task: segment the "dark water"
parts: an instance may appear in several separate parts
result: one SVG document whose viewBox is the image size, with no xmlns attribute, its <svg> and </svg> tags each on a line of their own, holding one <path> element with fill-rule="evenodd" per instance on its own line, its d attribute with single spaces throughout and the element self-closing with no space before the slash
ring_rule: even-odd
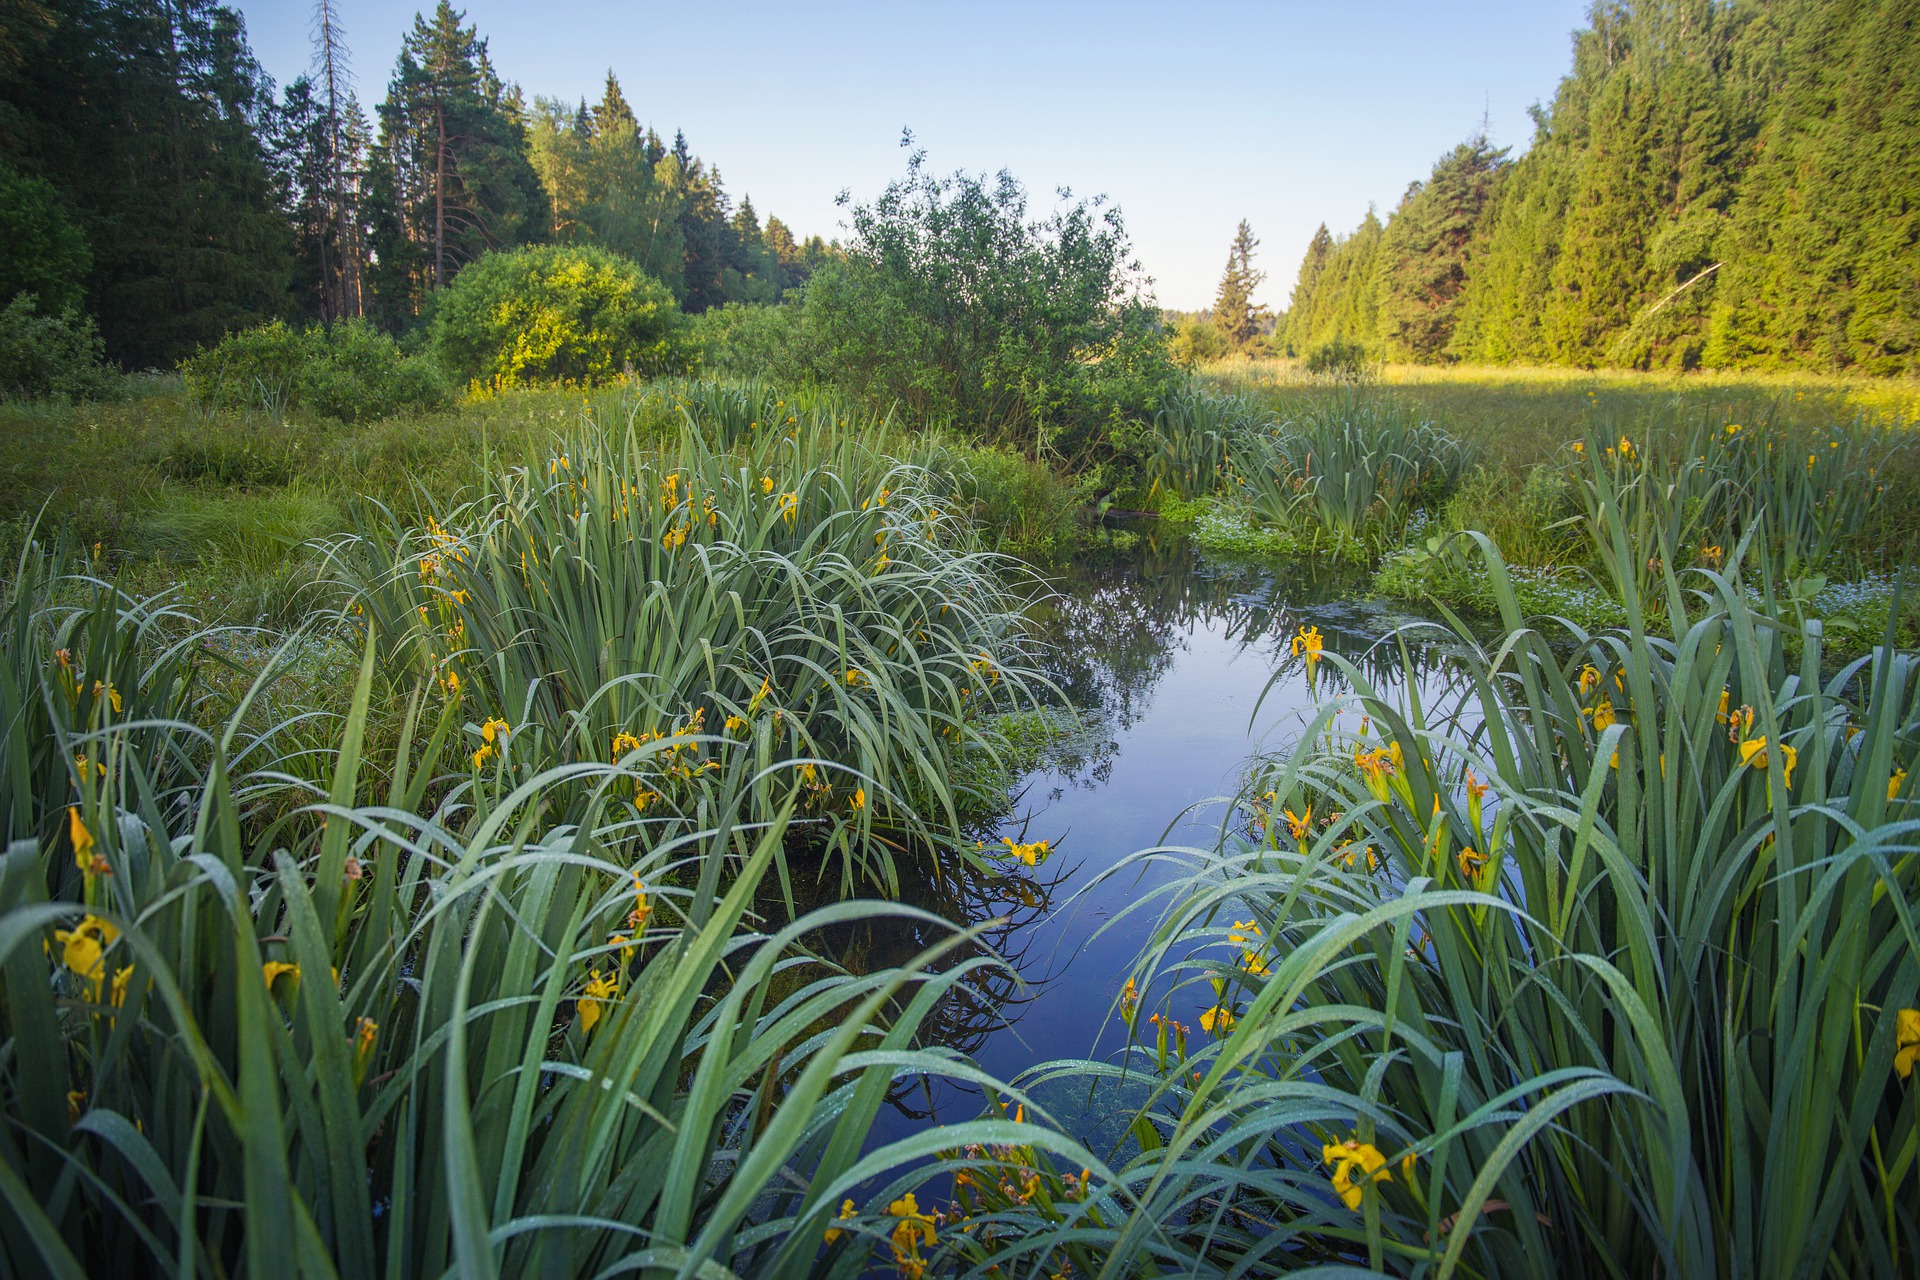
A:
<svg viewBox="0 0 1920 1280">
<path fill-rule="evenodd" d="M 984 979 L 971 998 L 950 999 L 928 1029 L 931 1039 L 972 1055 L 983 1068 L 1004 1081 L 1049 1060 L 1108 1056 L 1126 1037 L 1113 1009 L 1128 969 L 1155 926 L 1155 911 L 1137 911 L 1104 928 L 1172 869 L 1099 875 L 1137 851 L 1165 843 L 1211 847 L 1250 756 L 1286 747 L 1313 714 L 1304 676 L 1287 651 L 1299 625 L 1318 626 L 1327 647 L 1360 664 L 1383 690 L 1402 682 L 1401 646 L 1380 640 L 1415 619 L 1401 610 L 1359 599 L 1366 579 L 1325 564 L 1250 565 L 1209 558 L 1180 537 L 1161 537 L 1148 525 L 1132 552 L 1077 567 L 1054 581 L 1055 598 L 1035 615 L 1053 650 L 1045 672 L 1088 715 L 1089 731 L 1024 780 L 1014 807 L 988 839 L 1050 840 L 1054 853 L 1036 873 L 957 885 L 907 887 L 904 896 L 959 922 L 1005 919 L 986 939 L 1013 970 Z M 899 1087 L 873 1138 L 881 1142 L 924 1125 L 959 1122 L 979 1114 L 979 1094 L 951 1084 L 926 1082 Z M 1048 1101 L 1069 1125 L 1085 1133 L 1094 1127 L 1103 1105 L 1061 1088 Z M 898 963 L 933 935 L 874 939 L 876 954 L 850 958 Z M 1329 696 L 1329 664 L 1320 670 L 1320 695 Z"/>
</svg>

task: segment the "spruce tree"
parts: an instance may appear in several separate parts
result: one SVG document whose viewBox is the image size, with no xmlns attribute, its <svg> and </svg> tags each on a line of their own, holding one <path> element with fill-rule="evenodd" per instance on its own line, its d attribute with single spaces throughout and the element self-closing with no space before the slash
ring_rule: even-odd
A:
<svg viewBox="0 0 1920 1280">
<path fill-rule="evenodd" d="M 1291 354 L 1303 354 L 1305 347 L 1305 326 L 1314 306 L 1315 295 L 1328 260 L 1334 249 L 1334 241 L 1324 221 L 1316 230 L 1305 253 L 1291 294 L 1286 312 L 1276 332 Z"/>
<path fill-rule="evenodd" d="M 1483 213 L 1504 173 L 1506 150 L 1492 148 L 1483 132 L 1456 147 L 1436 163 L 1427 181 L 1413 186 L 1386 229 L 1380 280 L 1380 326 L 1392 352 L 1420 363 L 1446 359 L 1471 266 L 1470 249 Z"/>
<path fill-rule="evenodd" d="M 1252 266 L 1252 256 L 1259 243 L 1245 219 L 1239 223 L 1217 292 L 1213 310 L 1213 323 L 1234 348 L 1244 348 L 1259 336 L 1265 323 L 1270 319 L 1270 312 L 1253 301 L 1252 295 L 1266 276 Z"/>
</svg>

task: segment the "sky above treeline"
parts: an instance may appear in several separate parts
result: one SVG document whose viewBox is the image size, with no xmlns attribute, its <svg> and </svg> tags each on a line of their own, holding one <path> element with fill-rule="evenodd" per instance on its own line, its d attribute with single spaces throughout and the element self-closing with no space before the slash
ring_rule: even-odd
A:
<svg viewBox="0 0 1920 1280">
<path fill-rule="evenodd" d="M 982 0 L 961 4 L 638 4 L 599 0 L 470 0 L 464 10 L 486 38 L 497 70 L 532 96 L 597 99 L 611 67 L 639 117 L 668 139 L 683 129 L 694 152 L 720 168 L 728 192 L 784 219 L 798 235 L 844 236 L 840 191 L 867 200 L 904 169 L 900 132 L 909 127 L 936 171 L 1009 169 L 1029 187 L 1036 213 L 1051 206 L 1056 188 L 1109 197 L 1122 208 L 1137 255 L 1161 305 L 1192 310 L 1210 305 L 1237 221 L 1247 218 L 1262 243 L 1255 264 L 1270 273 L 1259 300 L 1283 308 L 1302 253 L 1319 222 L 1346 232 L 1374 205 L 1385 215 L 1439 155 L 1486 123 L 1494 143 L 1523 151 L 1533 133 L 1527 107 L 1549 99 L 1570 64 L 1570 33 L 1584 22 L 1587 0 L 1507 0 L 1503 3 L 1289 0 L 1267 3 L 1006 3 Z M 370 112 L 384 90 L 416 6 L 381 0 L 338 0 L 363 103 Z M 304 0 L 237 0 L 260 63 L 282 85 L 311 65 L 311 6 Z"/>
</svg>

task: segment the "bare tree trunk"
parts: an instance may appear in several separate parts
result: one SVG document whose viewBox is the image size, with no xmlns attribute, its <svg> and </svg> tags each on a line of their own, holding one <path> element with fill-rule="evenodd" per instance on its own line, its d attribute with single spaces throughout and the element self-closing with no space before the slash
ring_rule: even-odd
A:
<svg viewBox="0 0 1920 1280">
<path fill-rule="evenodd" d="M 444 219 L 446 136 L 443 104 L 435 103 L 436 126 L 435 221 L 434 233 L 435 251 L 433 285 L 435 289 L 441 288 L 443 281 L 444 247 Z"/>
<path fill-rule="evenodd" d="M 314 34 L 317 58 L 324 83 L 327 103 L 329 148 L 329 210 L 338 265 L 335 271 L 326 266 L 326 237 L 322 236 L 323 311 L 329 320 L 362 314 L 359 259 L 348 198 L 345 159 L 341 139 L 341 124 L 350 69 L 339 29 L 335 0 L 316 0 Z"/>
</svg>

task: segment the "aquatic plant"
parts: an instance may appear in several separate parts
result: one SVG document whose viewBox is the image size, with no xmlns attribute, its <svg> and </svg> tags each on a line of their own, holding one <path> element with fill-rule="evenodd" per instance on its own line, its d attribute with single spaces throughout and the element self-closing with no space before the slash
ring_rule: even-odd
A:
<svg viewBox="0 0 1920 1280">
<path fill-rule="evenodd" d="M 1383 696 L 1351 667 L 1355 698 L 1323 704 L 1294 751 L 1257 767 L 1217 849 L 1147 851 L 1111 873 L 1131 876 L 1144 860 L 1185 868 L 1138 910 L 1162 912 L 1117 1009 L 1127 1043 L 1112 1061 L 1046 1064 L 1022 1080 L 1033 1089 L 1064 1078 L 1150 1086 L 1129 1128 L 1138 1153 L 1092 1187 L 1050 1158 L 1016 1156 L 1022 1173 L 972 1181 L 962 1203 L 974 1242 L 953 1246 L 979 1273 L 993 1265 L 1111 1274 L 1262 1274 L 1332 1263 L 1408 1275 L 1906 1274 L 1920 1255 L 1920 1221 L 1913 1212 L 1920 1101 L 1911 1071 L 1920 1021 L 1919 851 L 1908 776 L 1920 751 L 1920 665 L 1888 649 L 1823 677 L 1816 622 L 1796 663 L 1735 574 L 1704 571 L 1687 579 L 1693 598 L 1655 630 L 1631 593 L 1626 628 L 1554 638 L 1530 629 L 1498 555 L 1481 540 L 1507 631 L 1492 649 L 1452 626 L 1459 678 L 1403 699 Z M 1276 679 L 1309 679 L 1304 651 Z"/>
<path fill-rule="evenodd" d="M 245 704 L 211 731 L 174 726 L 206 749 L 187 784 L 165 793 L 134 741 L 150 727 L 116 717 L 51 728 L 56 754 L 106 762 L 70 783 L 54 829 L 8 843 L 0 872 L 0 1170 L 0 1270 L 9 1275 L 155 1274 L 592 1275 L 651 1267 L 681 1274 L 850 1274 L 861 1254 L 820 1248 L 826 1223 L 865 1238 L 893 1191 L 868 1191 L 925 1152 L 922 1138 L 867 1151 L 872 1120 L 897 1073 L 950 1072 L 998 1088 L 948 1053 L 916 1047 L 916 1030 L 946 992 L 998 963 L 984 954 L 931 971 L 966 935 L 926 913 L 890 903 L 835 903 L 774 930 L 749 915 L 802 791 L 789 783 L 770 821 L 740 821 L 755 779 L 736 766 L 703 828 L 662 840 L 621 799 L 669 744 L 646 743 L 616 762 L 558 763 L 538 736 L 500 718 L 475 726 L 459 702 L 424 684 L 410 692 L 396 754 L 376 756 L 366 735 L 381 639 L 369 636 L 321 786 L 293 784 L 281 752 L 290 724 L 248 732 Z M 56 637 L 81 654 L 157 645 L 140 606 L 90 609 L 69 627 L 14 593 L 7 606 L 28 611 L 28 646 L 5 651 L 7 679 L 37 700 L 64 698 Z M 946 938 L 910 964 L 851 976 L 809 955 L 805 941 L 825 925 L 904 916 Z M 527 769 L 524 778 L 468 771 L 467 738 Z M 261 821 L 238 797 L 291 786 L 302 802 Z M 556 821 L 546 799 L 557 788 L 586 788 L 575 822 Z M 3 748 L 14 787 L 39 744 L 12 733 Z M 1007 1141 L 1010 1123 L 957 1129 L 962 1141 Z"/>
<path fill-rule="evenodd" d="M 1415 510 L 1441 504 L 1473 461 L 1473 449 L 1437 425 L 1371 399 L 1349 396 L 1319 403 L 1268 431 L 1248 433 L 1238 443 L 1234 467 L 1242 499 L 1258 519 L 1277 526 L 1306 522 L 1330 533 L 1341 544 L 1381 549 L 1398 542 Z"/>
<path fill-rule="evenodd" d="M 924 847 L 932 823 L 948 831 L 980 799 L 954 791 L 950 757 L 961 746 L 995 749 L 979 726 L 995 713 L 1033 705 L 1039 691 L 1026 659 L 1021 603 L 941 498 L 936 476 L 873 451 L 854 431 L 742 426 L 728 448 L 711 442 L 728 428 L 691 414 L 672 446 L 654 449 L 633 432 L 579 431 L 557 442 L 545 459 L 495 472 L 483 497 L 444 510 L 423 532 L 378 519 L 333 552 L 357 587 L 360 614 L 480 719 L 497 715 L 543 738 L 559 760 L 609 762 L 637 745 L 670 739 L 675 747 L 631 796 L 644 822 L 706 824 L 719 778 L 739 760 L 802 762 L 802 816 L 838 854 L 843 882 L 893 883 L 888 847 L 863 835 L 876 824 L 913 833 Z M 779 789 L 761 784 L 753 815 L 769 817 Z"/>
</svg>

